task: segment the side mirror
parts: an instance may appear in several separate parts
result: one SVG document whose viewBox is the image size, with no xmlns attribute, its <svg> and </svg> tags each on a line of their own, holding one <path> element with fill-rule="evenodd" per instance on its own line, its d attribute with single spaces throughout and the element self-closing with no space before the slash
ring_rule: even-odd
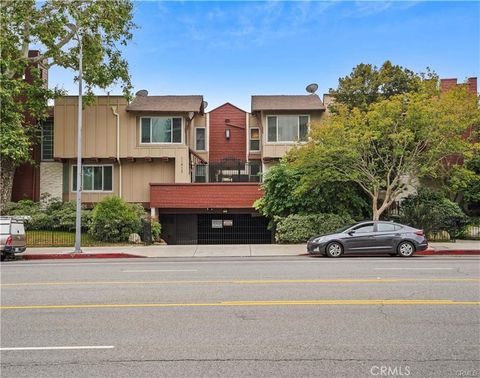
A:
<svg viewBox="0 0 480 378">
<path fill-rule="evenodd" d="M 348 234 L 351 236 L 355 234 L 355 230 L 352 230 L 348 231 Z"/>
</svg>

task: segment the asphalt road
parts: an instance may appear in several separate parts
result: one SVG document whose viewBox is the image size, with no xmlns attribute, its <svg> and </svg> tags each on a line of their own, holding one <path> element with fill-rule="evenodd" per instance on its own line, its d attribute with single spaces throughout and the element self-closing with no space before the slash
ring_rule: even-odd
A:
<svg viewBox="0 0 480 378">
<path fill-rule="evenodd" d="M 117 260 L 87 260 L 39 262 L 11 262 L 1 265 L 1 377 L 244 377 L 381 377 L 388 376 L 431 377 L 480 377 L 480 258 L 473 256 L 423 257 L 407 259 L 383 257 L 329 259 L 304 257 Z"/>
</svg>

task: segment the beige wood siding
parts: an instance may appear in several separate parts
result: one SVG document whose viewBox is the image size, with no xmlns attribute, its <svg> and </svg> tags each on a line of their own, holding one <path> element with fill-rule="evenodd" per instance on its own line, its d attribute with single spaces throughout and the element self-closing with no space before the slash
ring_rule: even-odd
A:
<svg viewBox="0 0 480 378">
<path fill-rule="evenodd" d="M 120 96 L 100 96 L 95 98 L 94 103 L 83 110 L 83 148 L 82 155 L 86 158 L 107 158 L 116 156 L 116 119 L 112 111 L 112 106 L 116 106 L 121 112 L 122 108 L 124 114 L 127 103 L 126 99 Z M 55 101 L 54 114 L 54 149 L 56 158 L 75 158 L 77 154 L 77 97 L 70 96 L 60 98 Z"/>
<path fill-rule="evenodd" d="M 141 161 L 122 163 L 123 189 L 122 197 L 129 202 L 150 202 L 150 183 L 175 183 L 175 162 L 171 160 L 167 162 L 161 161 L 146 162 Z"/>
<path fill-rule="evenodd" d="M 126 202 L 150 203 L 150 183 L 175 183 L 175 160 L 165 161 L 155 160 L 151 162 L 142 161 L 128 162 L 122 162 L 122 197 Z M 116 162 L 113 166 L 113 192 L 82 192 L 82 203 L 95 203 L 100 201 L 105 197 L 109 195 L 119 195 L 119 189 L 120 169 Z M 64 194 L 63 199 L 66 201 L 74 201 L 77 193 L 72 191 L 72 178 L 73 166 L 77 164 L 72 160 L 69 164 L 68 193 Z M 108 165 L 111 163 L 100 163 L 97 165 Z M 86 165 L 96 165 L 87 163 Z"/>
<path fill-rule="evenodd" d="M 121 158 L 132 157 L 136 158 L 151 157 L 166 157 L 177 159 L 188 157 L 188 151 L 186 130 L 186 113 L 143 114 L 136 114 L 125 111 L 128 103 L 123 96 L 96 96 L 93 104 L 86 107 L 83 112 L 83 158 L 107 158 L 116 157 L 117 153 L 116 149 L 117 137 L 116 117 L 113 113 L 112 106 L 119 115 L 120 129 L 120 144 L 119 153 Z M 76 145 L 77 141 L 77 96 L 67 96 L 56 99 L 54 110 L 54 144 L 55 158 L 69 159 L 77 157 Z M 164 144 L 140 145 L 140 116 L 156 116 L 179 116 L 183 118 L 183 144 Z M 197 123 L 200 125 L 205 122 L 200 119 Z"/>
</svg>

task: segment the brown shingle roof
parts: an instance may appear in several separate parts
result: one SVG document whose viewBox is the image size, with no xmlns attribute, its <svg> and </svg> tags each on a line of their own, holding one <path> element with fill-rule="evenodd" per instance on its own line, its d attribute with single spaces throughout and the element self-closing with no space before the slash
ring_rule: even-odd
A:
<svg viewBox="0 0 480 378">
<path fill-rule="evenodd" d="M 183 95 L 181 96 L 137 96 L 127 107 L 127 111 L 156 112 L 203 112 L 203 96 L 199 95 Z"/>
<path fill-rule="evenodd" d="M 270 110 L 326 110 L 318 95 L 314 94 L 310 95 L 260 95 L 252 96 L 251 101 L 251 111 Z"/>
</svg>

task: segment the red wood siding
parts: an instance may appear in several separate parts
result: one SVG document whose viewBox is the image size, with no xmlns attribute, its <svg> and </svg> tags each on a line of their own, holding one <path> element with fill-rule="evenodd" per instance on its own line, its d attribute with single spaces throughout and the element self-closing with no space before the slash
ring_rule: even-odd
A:
<svg viewBox="0 0 480 378">
<path fill-rule="evenodd" d="M 254 202 L 263 196 L 261 189 L 259 184 L 245 183 L 220 184 L 206 183 L 195 183 L 193 184 L 150 184 L 150 206 L 156 208 L 180 208 L 185 209 L 230 208 L 239 209 L 248 208 L 252 208 Z"/>
<path fill-rule="evenodd" d="M 209 158 L 211 162 L 216 162 L 226 158 L 232 157 L 245 162 L 246 156 L 246 112 L 228 103 L 210 111 L 209 146 Z M 230 140 L 225 139 L 225 129 L 230 129 Z"/>
<path fill-rule="evenodd" d="M 32 148 L 30 155 L 34 162 L 32 164 L 28 163 L 23 164 L 16 168 L 14 176 L 12 191 L 12 201 L 15 202 L 26 199 L 36 201 L 40 201 L 40 146 L 36 143 Z"/>
</svg>

